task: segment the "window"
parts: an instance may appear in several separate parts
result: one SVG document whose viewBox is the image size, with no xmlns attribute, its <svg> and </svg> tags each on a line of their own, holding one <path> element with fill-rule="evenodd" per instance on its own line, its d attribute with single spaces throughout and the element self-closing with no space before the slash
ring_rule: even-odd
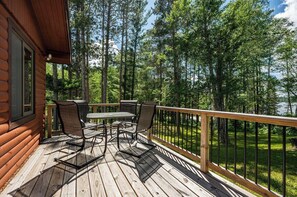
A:
<svg viewBox="0 0 297 197">
<path fill-rule="evenodd" d="M 11 75 L 11 84 L 10 88 L 11 94 L 11 120 L 12 122 L 21 120 L 34 114 L 34 53 L 32 49 L 22 38 L 13 28 L 10 36 L 10 53 Z"/>
</svg>

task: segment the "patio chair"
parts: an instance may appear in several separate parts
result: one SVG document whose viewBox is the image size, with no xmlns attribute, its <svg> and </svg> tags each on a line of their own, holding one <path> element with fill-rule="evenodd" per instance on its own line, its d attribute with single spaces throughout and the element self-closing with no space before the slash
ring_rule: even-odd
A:
<svg viewBox="0 0 297 197">
<path fill-rule="evenodd" d="M 87 101 L 85 100 L 66 100 L 69 101 L 75 101 L 73 102 L 77 103 L 79 110 L 79 115 L 81 120 L 83 124 L 83 127 L 87 127 L 96 126 L 96 123 L 87 122 L 87 115 L 89 112 L 89 105 Z"/>
<path fill-rule="evenodd" d="M 118 127 L 117 136 L 117 146 L 119 151 L 139 158 L 147 152 L 156 147 L 155 146 L 155 145 L 138 140 L 138 134 L 141 133 L 148 131 L 151 128 L 153 124 L 153 119 L 156 112 L 156 103 L 152 102 L 147 102 L 142 104 L 141 103 L 139 116 L 137 120 L 137 123 L 130 123 L 133 125 L 130 127 Z M 121 134 L 128 134 L 132 134 L 133 146 L 137 147 L 137 143 L 150 147 L 143 152 L 141 154 L 133 153 L 133 151 L 121 150 L 120 147 L 120 141 L 119 143 L 120 138 L 119 138 Z M 131 148 L 131 144 L 129 140 L 128 140 L 129 144 Z M 127 139 L 128 139 L 128 135 L 126 135 Z"/>
<path fill-rule="evenodd" d="M 82 143 L 66 142 L 67 144 L 79 147 L 79 149 L 74 152 L 70 153 L 71 154 L 76 153 L 82 151 L 85 147 L 87 139 L 92 139 L 92 147 L 91 151 L 92 153 L 97 137 L 105 141 L 105 145 L 104 149 L 103 154 L 96 157 L 83 164 L 83 166 L 79 166 L 63 160 L 57 158 L 54 160 L 64 164 L 78 169 L 87 165 L 92 162 L 101 157 L 105 155 L 107 144 L 107 131 L 106 126 L 102 124 L 100 125 L 94 125 L 87 127 L 85 127 L 83 122 L 80 118 L 79 111 L 79 107 L 77 103 L 73 101 L 53 101 L 57 104 L 58 117 L 59 117 L 63 133 L 71 138 L 75 140 L 82 140 Z"/>
<path fill-rule="evenodd" d="M 121 100 L 120 103 L 120 112 L 128 112 L 137 115 L 137 105 L 138 101 L 136 100 Z M 110 132 L 111 138 L 112 136 L 112 129 L 114 128 L 118 128 L 118 126 L 122 127 L 123 126 L 128 127 L 130 125 L 131 127 L 131 123 L 135 122 L 135 117 L 131 118 L 122 118 L 117 120 L 113 122 L 112 121 Z"/>
</svg>

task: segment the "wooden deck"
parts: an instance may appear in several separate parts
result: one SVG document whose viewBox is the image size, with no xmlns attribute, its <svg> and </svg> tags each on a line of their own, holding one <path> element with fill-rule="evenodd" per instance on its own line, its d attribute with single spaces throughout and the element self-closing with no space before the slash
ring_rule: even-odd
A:
<svg viewBox="0 0 297 197">
<path fill-rule="evenodd" d="M 109 142 L 107 151 L 105 157 L 94 162 L 83 169 L 79 170 L 74 169 L 55 162 L 54 158 L 63 156 L 66 152 L 71 151 L 65 144 L 65 136 L 55 137 L 44 141 L 15 176 L 8 184 L 1 193 L 0 196 L 76 196 L 80 197 L 85 196 L 166 196 L 174 197 L 179 196 L 251 196 L 253 195 L 243 190 L 224 180 L 217 180 L 214 175 L 201 173 L 196 167 L 186 160 L 163 147 L 159 146 L 154 150 L 148 153 L 140 159 L 135 158 L 118 152 L 116 146 L 116 142 Z M 95 154 L 100 154 L 103 148 L 101 145 L 96 145 L 92 154 L 89 147 L 76 157 L 77 162 L 83 162 L 89 159 Z M 123 147 L 128 144 L 122 143 Z"/>
</svg>

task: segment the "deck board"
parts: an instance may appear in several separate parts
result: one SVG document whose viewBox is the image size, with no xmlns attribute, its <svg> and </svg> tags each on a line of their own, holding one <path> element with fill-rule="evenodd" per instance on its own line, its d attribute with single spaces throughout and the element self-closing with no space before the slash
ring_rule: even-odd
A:
<svg viewBox="0 0 297 197">
<path fill-rule="evenodd" d="M 202 173 L 194 166 L 187 163 L 186 160 L 180 160 L 174 156 L 159 150 L 159 147 L 153 151 L 148 152 L 144 157 L 140 159 L 118 152 L 115 142 L 109 142 L 105 157 L 99 159 L 82 169 L 78 170 L 55 162 L 54 158 L 61 157 L 73 150 L 69 146 L 65 146 L 65 141 L 57 137 L 40 145 L 34 153 L 9 183 L 5 189 L 1 192 L 0 197 L 5 196 L 53 196 L 57 197 L 72 196 L 131 196 L 251 196 L 250 193 L 232 188 L 222 180 L 217 181 L 213 176 Z M 91 154 L 89 144 L 87 148 L 79 154 L 79 157 L 73 157 L 71 162 L 83 163 L 92 158 L 92 156 L 102 154 L 103 148 L 102 144 L 96 144 Z M 124 149 L 129 146 L 122 141 L 121 145 Z"/>
</svg>

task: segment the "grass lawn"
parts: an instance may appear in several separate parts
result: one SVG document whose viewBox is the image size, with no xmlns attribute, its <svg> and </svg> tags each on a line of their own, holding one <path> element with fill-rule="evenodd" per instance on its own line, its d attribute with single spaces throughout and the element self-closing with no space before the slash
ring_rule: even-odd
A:
<svg viewBox="0 0 297 197">
<path fill-rule="evenodd" d="M 210 160 L 215 163 L 216 163 L 225 168 L 227 163 L 227 169 L 234 172 L 234 159 L 236 156 L 236 173 L 239 175 L 244 176 L 244 130 L 239 126 L 237 129 L 237 138 L 236 151 L 235 148 L 235 143 L 234 128 L 231 126 L 228 130 L 228 146 L 221 143 L 219 148 L 218 145 L 218 134 L 216 129 L 213 133 L 213 144 L 210 148 Z M 161 124 L 155 129 L 163 132 L 156 134 L 160 138 L 192 152 L 196 154 L 200 155 L 200 130 L 195 125 L 192 127 L 188 125 L 181 126 L 179 130 L 179 135 L 177 135 L 177 127 L 167 122 L 166 124 Z M 282 128 L 275 127 L 271 133 L 271 190 L 276 192 L 282 194 L 282 188 L 283 152 L 282 136 L 281 132 Z M 260 125 L 258 131 L 258 170 L 257 183 L 267 188 L 268 186 L 268 130 L 266 125 Z M 294 150 L 289 140 L 291 138 L 297 137 L 296 133 L 291 135 L 287 134 L 286 139 L 286 155 L 287 159 L 286 166 L 286 192 L 287 196 L 297 196 L 297 150 Z M 255 171 L 256 167 L 255 163 L 256 157 L 256 143 L 255 130 L 252 123 L 250 128 L 247 132 L 246 153 L 246 177 L 252 181 L 256 181 Z"/>
</svg>

